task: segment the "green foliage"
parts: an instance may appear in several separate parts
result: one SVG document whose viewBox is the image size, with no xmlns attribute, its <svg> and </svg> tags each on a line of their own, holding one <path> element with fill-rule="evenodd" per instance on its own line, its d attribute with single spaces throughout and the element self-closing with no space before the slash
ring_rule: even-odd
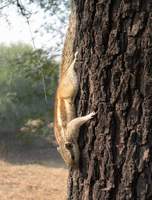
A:
<svg viewBox="0 0 152 200">
<path fill-rule="evenodd" d="M 23 44 L 17 44 L 9 46 L 1 45 L 0 48 L 0 122 L 1 130 L 5 129 L 10 130 L 15 129 L 13 130 L 19 129 L 24 126 L 29 119 L 34 119 L 41 118 L 44 122 L 44 126 L 47 126 L 47 123 L 50 121 L 53 114 L 53 98 L 57 79 L 58 65 L 55 61 L 51 60 L 46 52 L 42 50 L 33 50 L 31 46 Z M 47 96 L 47 102 L 45 101 L 45 97 L 44 92 Z"/>
</svg>

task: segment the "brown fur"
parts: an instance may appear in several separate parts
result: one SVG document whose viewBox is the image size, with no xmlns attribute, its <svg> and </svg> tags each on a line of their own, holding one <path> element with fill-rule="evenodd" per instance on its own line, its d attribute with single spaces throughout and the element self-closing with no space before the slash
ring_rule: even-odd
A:
<svg viewBox="0 0 152 200">
<path fill-rule="evenodd" d="M 76 21 L 75 12 L 73 8 L 73 12 L 70 16 L 70 21 L 68 30 L 64 47 L 63 51 L 61 67 L 60 72 L 60 77 L 59 84 L 57 90 L 55 103 L 54 124 L 54 130 L 56 139 L 59 146 L 58 148 L 57 148 L 65 162 L 68 166 L 76 166 L 78 165 L 79 157 L 79 148 L 77 143 L 77 139 L 79 134 L 79 129 L 81 125 L 92 118 L 95 114 L 94 112 L 91 113 L 83 117 L 77 117 L 76 118 L 74 101 L 78 90 L 78 82 L 75 70 L 74 71 L 74 67 L 77 57 L 77 52 L 73 61 L 73 43 L 75 35 L 76 23 Z"/>
</svg>

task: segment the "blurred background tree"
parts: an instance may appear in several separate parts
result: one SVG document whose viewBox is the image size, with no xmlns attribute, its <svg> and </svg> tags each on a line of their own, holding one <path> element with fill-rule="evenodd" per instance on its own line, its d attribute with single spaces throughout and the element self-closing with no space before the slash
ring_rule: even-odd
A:
<svg viewBox="0 0 152 200">
<path fill-rule="evenodd" d="M 53 101 L 56 83 L 57 81 L 58 63 L 50 59 L 47 53 L 41 49 L 42 50 L 34 50 L 31 46 L 19 43 L 10 46 L 0 45 L 0 122 L 1 130 L 7 131 L 18 130 L 22 128 L 31 119 L 38 119 L 45 123 L 45 127 L 52 120 L 53 108 Z"/>
<path fill-rule="evenodd" d="M 49 135 L 53 119 L 53 106 L 55 90 L 58 77 L 57 75 L 59 66 L 61 51 L 63 44 L 69 13 L 69 1 L 67 0 L 62 1 L 48 0 L 2 0 L 0 3 L 0 17 L 5 19 L 11 25 L 11 20 L 9 17 L 9 9 L 16 9 L 20 17 L 25 18 L 26 23 L 28 24 L 32 42 L 31 45 L 20 43 L 8 45 L 4 44 L 0 44 L 0 127 L 0 133 L 8 132 L 6 133 L 14 132 L 17 136 L 19 132 L 23 134 L 36 133 L 42 135 Z M 42 20 L 39 29 L 34 29 L 32 26 L 31 20 L 34 15 L 38 15 L 41 12 L 42 19 L 38 18 L 37 20 Z M 48 38 L 48 45 L 38 49 L 36 42 L 37 37 Z"/>
</svg>

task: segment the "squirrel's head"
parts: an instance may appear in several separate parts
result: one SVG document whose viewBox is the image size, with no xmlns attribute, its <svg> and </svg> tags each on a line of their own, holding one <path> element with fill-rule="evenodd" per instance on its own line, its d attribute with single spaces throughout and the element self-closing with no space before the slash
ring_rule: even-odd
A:
<svg viewBox="0 0 152 200">
<path fill-rule="evenodd" d="M 59 147 L 57 149 L 61 155 L 67 166 L 78 166 L 79 158 L 79 148 L 77 143 L 67 142 L 65 143 L 64 143 Z"/>
</svg>

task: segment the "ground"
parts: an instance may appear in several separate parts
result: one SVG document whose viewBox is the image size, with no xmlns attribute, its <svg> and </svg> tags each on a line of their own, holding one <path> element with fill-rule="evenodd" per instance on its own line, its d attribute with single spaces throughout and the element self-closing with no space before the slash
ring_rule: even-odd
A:
<svg viewBox="0 0 152 200">
<path fill-rule="evenodd" d="M 66 189 L 68 172 L 66 167 L 57 152 L 55 147 L 49 144 L 45 145 L 39 145 L 35 146 L 31 145 L 27 147 L 26 145 L 19 145 L 14 148 L 13 145 L 6 145 L 5 141 L 0 144 L 1 149 L 0 153 L 0 200 L 18 200 L 22 199 L 23 200 L 66 200 Z M 41 143 L 44 144 L 44 141 Z"/>
<path fill-rule="evenodd" d="M 3 200 L 21 200 L 19 199 L 26 200 L 62 200 L 66 199 L 66 182 L 67 170 L 60 168 L 41 166 L 37 164 L 13 165 L 6 162 L 0 161 L 0 199 Z"/>
</svg>

